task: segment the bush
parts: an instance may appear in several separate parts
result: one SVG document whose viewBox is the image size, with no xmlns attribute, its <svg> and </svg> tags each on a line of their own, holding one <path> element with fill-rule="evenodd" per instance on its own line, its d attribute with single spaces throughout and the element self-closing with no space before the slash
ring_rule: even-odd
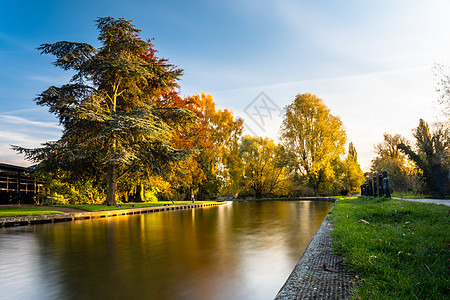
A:
<svg viewBox="0 0 450 300">
<path fill-rule="evenodd" d="M 39 199 L 41 203 L 49 205 L 54 204 L 98 204 L 103 203 L 106 197 L 104 190 L 96 186 L 92 181 L 78 182 L 71 184 L 60 179 L 50 178 L 46 178 L 42 189 L 39 194 Z"/>
</svg>

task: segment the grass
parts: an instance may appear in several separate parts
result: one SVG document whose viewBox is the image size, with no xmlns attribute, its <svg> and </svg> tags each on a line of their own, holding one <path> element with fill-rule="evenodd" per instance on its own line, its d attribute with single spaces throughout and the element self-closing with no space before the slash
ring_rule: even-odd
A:
<svg viewBox="0 0 450 300">
<path fill-rule="evenodd" d="M 419 203 L 380 198 L 359 197 L 355 199 L 346 199 L 338 201 L 328 219 L 335 224 L 335 228 L 332 233 L 334 251 L 344 256 L 345 262 L 351 272 L 359 277 L 355 299 L 450 299 L 449 271 L 450 265 L 450 211 L 448 207 L 441 205 Z"/>
<path fill-rule="evenodd" d="M 104 211 L 113 210 L 146 207 L 169 205 L 173 204 L 170 200 L 165 202 L 155 202 L 135 203 L 131 203 L 123 204 L 119 207 L 96 204 L 65 205 L 55 205 L 55 207 L 65 207 L 78 209 L 90 212 Z M 23 205 L 21 206 L 0 206 L 0 217 L 30 216 L 35 215 L 58 214 L 62 214 L 63 212 L 54 211 L 48 208 L 42 208 L 38 206 L 28 205 Z M 179 205 L 192 204 L 192 201 L 175 201 L 174 204 Z M 217 203 L 214 201 L 195 201 L 196 204 L 203 203 Z"/>
<path fill-rule="evenodd" d="M 27 216 L 37 215 L 58 214 L 62 214 L 62 212 L 54 211 L 47 208 L 41 208 L 37 206 L 29 205 L 24 205 L 19 207 L 12 206 L 14 207 L 0 207 L 0 217 L 6 217 Z"/>
<path fill-rule="evenodd" d="M 174 204 L 170 201 L 162 201 L 160 202 L 147 202 L 131 203 L 121 204 L 120 207 L 110 206 L 98 204 L 89 204 L 69 205 L 65 205 L 60 207 L 65 207 L 74 208 L 91 212 L 124 209 L 136 208 L 149 207 L 157 206 L 172 205 L 179 205 L 192 204 L 192 201 L 174 201 Z M 195 201 L 196 204 L 203 203 L 215 203 L 215 201 Z"/>
</svg>

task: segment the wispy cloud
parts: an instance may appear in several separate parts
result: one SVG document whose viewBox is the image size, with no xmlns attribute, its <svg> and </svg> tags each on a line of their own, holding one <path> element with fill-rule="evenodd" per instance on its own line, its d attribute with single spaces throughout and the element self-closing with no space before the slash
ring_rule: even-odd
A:
<svg viewBox="0 0 450 300">
<path fill-rule="evenodd" d="M 40 75 L 30 75 L 26 77 L 31 80 L 40 82 L 45 83 L 49 85 L 62 85 L 68 83 L 71 79 L 71 77 L 66 74 L 67 75 L 61 76 L 52 76 L 44 75 L 38 74 Z"/>
<path fill-rule="evenodd" d="M 25 118 L 19 117 L 17 116 L 0 114 L 0 122 L 2 123 L 20 125 L 25 126 L 23 125 L 28 125 L 40 127 L 48 127 L 56 129 L 61 129 L 61 127 L 55 122 L 49 122 L 35 121 L 29 120 Z"/>
<path fill-rule="evenodd" d="M 0 114 L 0 162 L 4 162 L 26 166 L 31 164 L 23 159 L 23 155 L 20 155 L 11 149 L 11 145 L 16 145 L 27 148 L 33 148 L 40 147 L 43 142 L 54 140 L 58 140 L 61 135 L 61 128 L 57 122 L 45 121 L 37 121 L 29 119 L 26 115 L 28 113 L 39 112 L 39 110 L 32 109 L 30 110 L 27 109 L 23 110 L 16 110 L 15 113 L 20 114 L 25 114 L 24 116 L 20 116 L 9 114 Z"/>
</svg>

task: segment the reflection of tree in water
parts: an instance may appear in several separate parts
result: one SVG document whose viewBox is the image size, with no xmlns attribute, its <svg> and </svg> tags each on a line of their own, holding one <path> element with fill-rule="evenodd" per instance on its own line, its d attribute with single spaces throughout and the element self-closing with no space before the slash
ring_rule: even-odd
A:
<svg viewBox="0 0 450 300">
<path fill-rule="evenodd" d="M 219 207 L 138 215 L 55 224 L 41 227 L 38 232 L 40 244 L 40 263 L 45 267 L 42 276 L 51 278 L 59 299 L 82 299 L 103 298 L 124 299 L 144 297 L 158 299 L 210 299 L 224 297 L 228 299 L 260 299 L 261 295 L 275 294 L 282 285 L 331 206 L 331 202 L 311 202 L 270 201 L 266 202 L 241 202 Z"/>
</svg>

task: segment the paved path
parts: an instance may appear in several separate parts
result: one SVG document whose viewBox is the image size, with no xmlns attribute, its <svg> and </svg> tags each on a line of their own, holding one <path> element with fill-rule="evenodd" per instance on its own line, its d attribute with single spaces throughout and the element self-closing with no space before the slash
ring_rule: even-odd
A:
<svg viewBox="0 0 450 300">
<path fill-rule="evenodd" d="M 428 203 L 441 204 L 448 206 L 450 206 L 450 200 L 436 199 L 417 199 L 405 198 L 391 197 L 394 199 L 398 200 L 402 200 L 416 202 Z"/>
<path fill-rule="evenodd" d="M 332 246 L 331 243 L 331 232 L 333 228 L 331 224 L 325 219 L 311 241 L 286 282 L 277 295 L 275 300 L 288 299 L 344 299 L 350 297 L 353 286 L 353 280 L 355 278 L 346 272 L 343 263 L 342 257 L 331 253 Z"/>
<path fill-rule="evenodd" d="M 57 211 L 67 213 L 78 213 L 87 212 L 84 210 L 68 207 L 64 207 L 48 206 L 47 206 L 39 206 L 39 208 L 45 208 L 49 210 Z"/>
</svg>

